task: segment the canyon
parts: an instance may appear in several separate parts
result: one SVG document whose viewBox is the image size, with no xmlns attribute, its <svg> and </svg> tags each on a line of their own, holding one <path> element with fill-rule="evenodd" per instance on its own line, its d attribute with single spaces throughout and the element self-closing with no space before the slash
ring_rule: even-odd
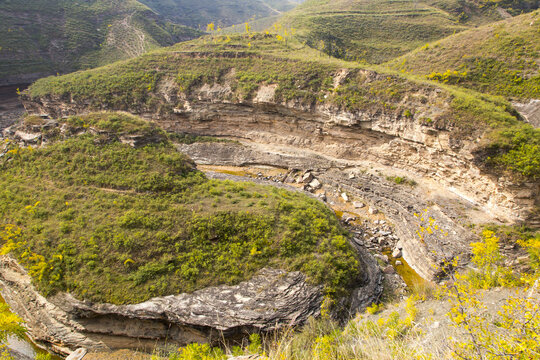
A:
<svg viewBox="0 0 540 360">
<path fill-rule="evenodd" d="M 188 172 L 199 170 L 205 180 L 225 180 L 225 183 L 267 185 L 274 193 L 283 190 L 306 195 L 314 208 L 321 206 L 346 235 L 342 242 L 353 250 L 357 272 L 349 282 L 346 295 L 333 300 L 322 284 L 315 284 L 304 270 L 261 267 L 250 278 L 183 292 L 153 294 L 136 301 L 91 301 L 67 286 L 64 290 L 45 294 L 30 269 L 20 264 L 14 254 L 0 256 L 0 293 L 13 310 L 25 320 L 32 340 L 66 356 L 81 347 L 90 351 L 137 349 L 152 352 L 193 343 L 244 344 L 250 334 L 277 334 L 307 324 L 310 318 L 330 317 L 341 325 L 369 306 L 391 298 L 402 301 L 409 290 L 426 284 L 446 284 L 450 271 L 471 269 L 471 243 L 478 240 L 482 225 L 522 225 L 540 229 L 540 184 L 536 172 L 527 175 L 492 159 L 522 145 L 499 134 L 506 129 L 534 140 L 534 130 L 540 124 L 539 99 L 499 98 L 409 74 L 401 61 L 392 70 L 324 56 L 324 52 L 287 37 L 287 29 L 253 35 L 246 25 L 246 35 L 222 35 L 221 30 L 211 36 L 143 54 L 145 33 L 133 30 L 131 17 L 113 25 L 121 25 L 121 34 L 111 42 L 118 46 L 126 33 L 143 40 L 133 48 L 127 47 L 130 59 L 88 71 L 41 79 L 25 90 L 26 86 L 2 87 L 0 90 L 0 164 L 14 163 L 10 146 L 34 152 L 60 141 L 94 137 L 86 146 L 119 143 L 131 151 L 166 143 L 173 154 L 186 154 Z M 261 211 L 257 197 L 220 203 L 221 189 L 207 187 L 215 192 L 206 205 L 187 203 L 193 215 L 197 207 L 223 207 L 227 212 L 239 201 L 247 213 Z M 136 282 L 139 269 L 160 263 L 144 259 L 148 264 L 136 263 L 138 253 L 126 251 L 115 259 L 118 273 L 131 273 Z M 114 114 L 135 121 L 126 127 L 99 128 L 99 122 L 86 122 L 90 114 Z M 501 248 L 505 267 L 517 269 L 523 266 L 525 251 L 514 244 Z M 118 187 L 92 184 L 92 191 L 159 197 L 161 194 L 124 185 Z M 170 237 L 167 252 L 174 253 L 166 266 L 183 261 L 180 243 Z M 152 267 L 146 275 L 167 283 L 171 278 Z M 436 10 L 452 26 L 435 37 L 464 26 Z M 94 258 L 84 258 L 85 271 L 95 266 Z M 126 293 L 144 288 L 126 285 Z M 119 221 L 108 225 L 120 228 L 127 223 Z M 219 235 L 203 241 L 219 243 Z M 138 213 L 151 218 L 150 210 Z M 146 0 L 159 8 L 166 5 Z M 131 118 L 143 119 L 144 127 Z M 255 245 L 250 256 L 260 251 Z M 71 199 L 62 199 L 69 208 Z"/>
</svg>

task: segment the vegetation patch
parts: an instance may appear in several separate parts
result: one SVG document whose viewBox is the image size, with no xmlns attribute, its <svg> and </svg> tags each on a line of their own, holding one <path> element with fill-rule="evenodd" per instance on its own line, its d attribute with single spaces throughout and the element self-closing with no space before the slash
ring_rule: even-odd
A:
<svg viewBox="0 0 540 360">
<path fill-rule="evenodd" d="M 209 286 L 224 284 L 236 284 L 251 277 L 261 268 L 270 267 L 302 271 L 312 284 L 323 284 L 328 295 L 339 296 L 347 293 L 359 276 L 359 263 L 344 231 L 331 211 L 321 203 L 300 193 L 248 183 L 208 180 L 187 157 L 177 152 L 168 140 L 138 148 L 88 133 L 54 142 L 40 149 L 22 148 L 7 142 L 7 154 L 1 160 L 0 220 L 3 225 L 2 238 L 2 253 L 12 253 L 27 268 L 39 290 L 46 295 L 67 290 L 82 299 L 119 304 L 140 302 L 156 296 L 189 292 Z M 152 125 L 122 114 L 97 114 L 66 119 L 66 124 L 94 124 L 103 129 L 132 133 L 146 130 Z"/>
<path fill-rule="evenodd" d="M 511 19 L 487 25 L 460 33 L 418 49 L 404 56 L 390 62 L 389 65 L 405 73 L 411 73 L 424 75 L 429 79 L 474 89 L 483 92 L 515 98 L 522 99 L 540 98 L 540 76 L 538 70 L 538 59 L 540 55 L 540 13 L 539 10 L 518 16 Z"/>
<path fill-rule="evenodd" d="M 518 175 L 525 179 L 536 180 L 540 179 L 540 129 L 536 129 L 528 124 L 519 124 L 506 128 L 500 128 L 490 134 L 491 140 L 489 144 L 482 148 L 481 157 L 486 159 L 486 165 L 505 170 Z"/>
</svg>

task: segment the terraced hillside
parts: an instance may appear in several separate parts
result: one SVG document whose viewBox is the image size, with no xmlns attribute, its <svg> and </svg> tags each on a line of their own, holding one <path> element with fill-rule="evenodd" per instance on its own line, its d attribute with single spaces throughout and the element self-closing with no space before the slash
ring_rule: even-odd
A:
<svg viewBox="0 0 540 360">
<path fill-rule="evenodd" d="M 488 93 L 506 96 L 523 100 L 530 99 L 540 99 L 540 11 L 534 12 L 466 31 L 427 45 L 390 62 L 389 65 L 403 72 L 423 75 L 431 79 L 450 84 L 455 84 Z"/>
<path fill-rule="evenodd" d="M 176 22 L 195 28 L 200 28 L 204 29 L 208 23 L 213 22 L 222 27 L 262 18 L 275 16 L 292 9 L 303 1 L 299 0 L 249 0 L 240 2 L 235 0 L 221 0 L 217 1 L 207 0 L 141 0 L 141 2 L 147 5 L 158 13 L 162 14 L 170 20 Z"/>
<path fill-rule="evenodd" d="M 105 64 L 113 61 L 135 56 L 154 48 L 199 36 L 200 32 L 166 21 L 148 8 L 135 0 L 115 0 L 111 1 L 93 0 L 89 2 L 77 2 L 62 0 L 31 0 L 22 2 L 18 1 L 3 1 L 0 6 L 0 83 L 21 83 L 46 74 L 66 72 Z"/>
<path fill-rule="evenodd" d="M 530 2 L 507 5 L 503 2 L 499 3 L 451 0 L 439 1 L 426 0 L 422 1 L 386 1 L 309 0 L 286 15 L 280 22 L 286 27 L 297 29 L 299 37 L 310 46 L 320 49 L 333 56 L 343 58 L 378 64 L 393 59 L 427 43 L 467 29 L 477 25 L 499 20 L 506 16 L 510 16 L 502 6 L 508 9 L 513 5 L 518 10 L 538 7 L 538 3 Z"/>
</svg>

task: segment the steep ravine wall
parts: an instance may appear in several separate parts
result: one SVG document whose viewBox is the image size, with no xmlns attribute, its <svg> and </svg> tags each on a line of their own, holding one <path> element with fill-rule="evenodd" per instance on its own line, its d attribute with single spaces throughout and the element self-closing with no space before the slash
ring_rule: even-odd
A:
<svg viewBox="0 0 540 360">
<path fill-rule="evenodd" d="M 13 310 L 24 319 L 32 339 L 48 346 L 58 353 L 69 354 L 80 346 L 90 350 L 131 349 L 152 351 L 157 347 L 171 345 L 179 347 L 194 342 L 204 343 L 240 339 L 253 332 L 270 332 L 285 327 L 293 327 L 305 323 L 309 317 L 319 317 L 324 294 L 321 286 L 310 285 L 303 274 L 299 272 L 288 273 L 281 270 L 265 268 L 252 278 L 237 285 L 209 287 L 192 293 L 153 298 L 140 304 L 128 305 L 101 304 L 78 300 L 66 293 L 59 293 L 50 298 L 43 297 L 35 288 L 26 270 L 9 256 L 0 256 L 0 291 Z M 356 288 L 346 300 L 347 312 L 363 311 L 366 307 L 379 298 L 383 288 L 383 277 L 376 261 L 364 248 L 356 246 L 363 271 Z"/>
<path fill-rule="evenodd" d="M 55 117 L 77 114 L 95 110 L 126 110 L 154 121 L 167 130 L 193 134 L 235 137 L 260 143 L 292 146 L 312 150 L 321 154 L 343 159 L 369 161 L 416 173 L 425 178 L 431 178 L 453 192 L 482 207 L 494 217 L 509 221 L 526 220 L 539 200 L 540 187 L 538 183 L 513 183 L 507 179 L 484 173 L 475 165 L 473 153 L 479 139 L 460 140 L 447 128 L 423 123 L 420 119 L 433 118 L 448 113 L 450 98 L 439 89 L 430 87 L 420 88 L 410 93 L 387 111 L 377 107 L 363 111 L 350 112 L 328 103 L 306 105 L 299 100 L 274 102 L 276 85 L 261 85 L 252 100 L 234 100 L 233 90 L 229 84 L 204 84 L 186 96 L 169 78 L 162 81 L 153 95 L 156 100 L 152 106 L 134 105 L 116 109 L 86 101 L 76 101 L 68 96 L 61 97 L 52 95 L 32 99 L 27 95 L 23 96 L 23 102 L 27 111 L 32 114 L 46 114 Z M 411 109 L 413 114 L 406 116 L 396 109 Z M 336 82 L 343 81 L 343 75 L 337 74 Z M 366 72 L 368 76 L 377 77 L 376 73 Z"/>
</svg>

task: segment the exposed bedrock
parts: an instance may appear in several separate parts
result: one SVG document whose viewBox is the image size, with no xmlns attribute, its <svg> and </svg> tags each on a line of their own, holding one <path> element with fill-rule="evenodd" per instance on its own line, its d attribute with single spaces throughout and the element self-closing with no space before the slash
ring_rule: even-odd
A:
<svg viewBox="0 0 540 360">
<path fill-rule="evenodd" d="M 460 253 L 466 253 L 472 235 L 460 225 L 459 214 L 450 206 L 438 206 L 435 197 L 457 196 L 467 206 L 480 209 L 488 218 L 505 222 L 530 220 L 534 209 L 539 203 L 540 187 L 538 183 L 514 183 L 503 177 L 497 178 L 481 170 L 475 163 L 474 151 L 479 139 L 460 138 L 443 125 L 426 125 L 419 118 L 436 118 L 448 113 L 449 100 L 439 89 L 431 87 L 419 88 L 405 96 L 394 108 L 412 110 L 413 115 L 405 116 L 403 111 L 375 107 L 365 111 L 349 112 L 327 103 L 308 105 L 294 100 L 278 103 L 274 101 L 277 86 L 269 85 L 260 86 L 252 100 L 236 100 L 229 84 L 205 84 L 188 94 L 181 93 L 174 81 L 163 79 L 153 95 L 158 99 L 153 105 L 131 105 L 126 109 L 155 122 L 166 130 L 201 135 L 228 137 L 265 146 L 273 146 L 273 150 L 257 155 L 250 150 L 233 147 L 201 144 L 179 149 L 201 163 L 238 165 L 258 163 L 289 168 L 309 169 L 320 163 L 319 169 L 330 169 L 333 162 L 339 169 L 351 166 L 369 167 L 374 166 L 401 172 L 407 176 L 432 182 L 435 186 L 408 191 L 398 190 L 381 177 L 368 172 L 352 181 L 340 171 L 327 171 L 322 173 L 321 178 L 365 199 L 391 218 L 402 241 L 404 257 L 423 278 L 432 279 L 437 273 L 433 266 Z M 33 100 L 25 96 L 23 100 L 28 112 L 58 117 L 98 110 L 118 110 L 85 102 L 77 102 L 68 96 L 60 97 L 50 95 Z M 420 241 L 416 235 L 421 222 L 413 215 L 425 209 L 445 230 L 448 236 Z M 378 74 L 366 71 L 366 76 L 376 78 Z M 338 83 L 343 80 L 338 73 L 335 79 Z M 280 148 L 289 150 L 288 156 Z M 426 197 L 426 190 L 433 194 Z"/>
<path fill-rule="evenodd" d="M 540 129 L 540 99 L 532 99 L 527 103 L 519 103 L 515 102 L 512 104 L 518 111 L 525 120 L 533 126 Z"/>
<path fill-rule="evenodd" d="M 61 293 L 47 299 L 37 292 L 25 270 L 14 259 L 3 255 L 0 259 L 0 282 L 2 294 L 13 310 L 23 317 L 33 339 L 50 345 L 55 351 L 67 354 L 79 347 L 95 350 L 128 348 L 153 350 L 156 345 L 170 344 L 179 346 L 194 342 L 215 342 L 225 339 L 240 338 L 252 332 L 267 332 L 304 323 L 311 316 L 318 317 L 324 296 L 321 287 L 308 284 L 304 275 L 298 272 L 287 273 L 276 269 L 263 269 L 254 277 L 235 286 L 224 286 L 211 287 L 190 293 L 154 298 L 140 304 L 124 305 L 98 304 L 86 301 L 80 301 L 65 293 Z M 382 291 L 382 274 L 374 258 L 364 249 L 358 247 L 358 257 L 362 264 L 362 277 L 346 302 L 349 310 L 354 313 L 362 310 L 378 298 Z"/>
<path fill-rule="evenodd" d="M 56 117 L 98 110 L 127 110 L 156 122 L 167 130 L 194 134 L 233 137 L 264 144 L 286 145 L 314 151 L 320 154 L 340 159 L 369 161 L 416 173 L 425 178 L 430 178 L 464 198 L 479 205 L 494 216 L 511 221 L 526 220 L 539 200 L 539 183 L 514 183 L 503 177 L 498 178 L 483 172 L 474 162 L 474 152 L 480 139 L 466 139 L 467 135 L 457 136 L 443 125 L 426 124 L 419 119 L 447 116 L 450 100 L 436 88 L 420 88 L 409 94 L 393 107 L 412 110 L 414 114 L 407 116 L 400 110 L 375 108 L 364 111 L 350 112 L 328 103 L 306 105 L 299 100 L 277 103 L 273 100 L 277 86 L 265 85 L 259 88 L 252 100 L 237 100 L 229 84 L 205 84 L 187 95 L 181 92 L 172 80 L 163 79 L 157 88 L 152 105 L 123 105 L 121 109 L 108 108 L 104 105 L 97 106 L 90 101 L 75 101 L 68 96 L 62 97 L 51 95 L 31 100 L 26 94 L 22 99 L 28 112 Z M 376 73 L 367 72 L 367 76 L 378 77 Z M 335 81 L 341 81 L 338 74 Z"/>
<path fill-rule="evenodd" d="M 267 165 L 292 169 L 310 169 L 324 185 L 323 190 L 347 194 L 351 201 L 355 199 L 363 201 L 378 211 L 382 212 L 392 223 L 405 259 L 410 266 L 423 278 L 431 280 L 439 275 L 445 262 L 460 254 L 462 262 L 466 262 L 470 243 L 474 238 L 471 232 L 461 225 L 461 219 L 465 211 L 473 211 L 475 205 L 461 199 L 450 191 L 444 191 L 428 194 L 429 189 L 422 185 L 414 187 L 406 186 L 398 186 L 384 177 L 367 171 L 356 163 L 323 156 L 291 148 L 283 148 L 279 151 L 254 144 L 206 143 L 197 143 L 189 145 L 181 144 L 176 147 L 199 164 L 209 164 L 235 166 L 258 165 Z M 422 242 L 416 233 L 423 223 L 415 214 L 420 214 L 427 210 L 424 218 L 435 218 L 436 224 L 448 235 L 428 236 Z"/>
</svg>

